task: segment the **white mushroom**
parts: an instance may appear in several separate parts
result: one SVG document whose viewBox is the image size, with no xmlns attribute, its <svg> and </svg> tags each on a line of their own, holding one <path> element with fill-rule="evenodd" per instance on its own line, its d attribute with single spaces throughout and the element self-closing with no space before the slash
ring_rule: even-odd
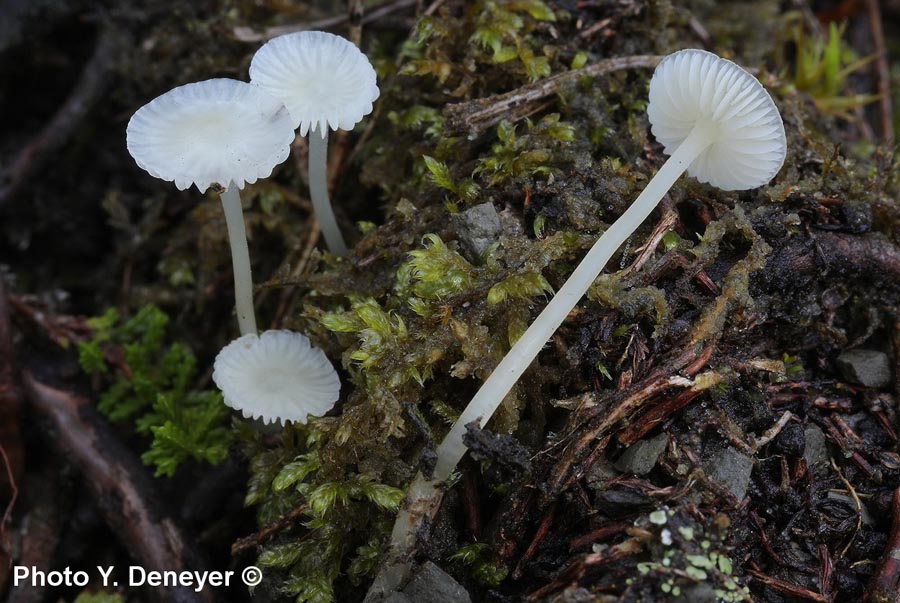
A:
<svg viewBox="0 0 900 603">
<path fill-rule="evenodd" d="M 259 335 L 246 334 L 226 345 L 216 356 L 212 378 L 223 394 L 225 404 L 242 412 L 244 417 L 261 419 L 265 423 L 293 421 L 306 423 L 308 416 L 322 416 L 332 408 L 339 397 L 340 381 L 336 371 L 322 350 L 311 346 L 309 339 L 301 334 L 286 330 L 268 330 Z"/>
<path fill-rule="evenodd" d="M 250 67 L 251 82 L 263 88 L 284 103 L 290 112 L 295 128 L 299 127 L 301 136 L 309 135 L 309 173 L 310 195 L 328 248 L 337 255 L 346 255 L 347 248 L 334 216 L 328 197 L 326 173 L 328 128 L 350 130 L 373 109 L 373 102 L 380 96 L 374 69 L 364 54 L 348 40 L 326 32 L 304 31 L 276 37 L 261 47 L 253 57 Z"/>
<path fill-rule="evenodd" d="M 230 79 L 213 79 L 176 87 L 140 108 L 131 118 L 127 127 L 127 148 L 139 166 L 155 177 L 173 182 L 181 191 L 195 185 L 201 193 L 215 183 L 226 189 L 220 194 L 225 214 L 233 261 L 237 312 L 241 333 L 256 333 L 249 254 L 239 192 L 244 185 L 269 176 L 274 167 L 286 159 L 294 136 L 289 114 L 283 103 L 256 86 Z"/>
<path fill-rule="evenodd" d="M 613 254 L 651 212 L 685 170 L 700 180 L 727 190 L 741 190 L 765 185 L 778 172 L 786 155 L 786 139 L 781 117 L 771 97 L 754 77 L 733 63 L 702 50 L 683 50 L 667 56 L 657 67 L 651 80 L 648 112 L 654 132 L 671 155 L 635 201 L 602 235 L 551 301 L 519 339 L 485 382 L 455 423 L 437 450 L 438 459 L 433 477 L 440 482 L 448 477 L 466 450 L 462 440 L 466 425 L 474 421 L 483 427 L 511 388 L 597 277 Z"/>
</svg>

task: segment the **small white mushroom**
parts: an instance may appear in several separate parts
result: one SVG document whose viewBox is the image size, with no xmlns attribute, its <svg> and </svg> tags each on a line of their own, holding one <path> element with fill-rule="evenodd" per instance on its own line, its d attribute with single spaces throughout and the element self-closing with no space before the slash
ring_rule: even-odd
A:
<svg viewBox="0 0 900 603">
<path fill-rule="evenodd" d="M 292 421 L 306 423 L 308 416 L 320 417 L 332 408 L 339 397 L 340 381 L 336 371 L 322 350 L 311 346 L 310 340 L 302 334 L 286 330 L 268 330 L 259 335 L 246 334 L 226 345 L 216 356 L 212 378 L 223 394 L 225 404 L 242 412 L 244 417 L 260 419 L 265 423 Z"/>
<path fill-rule="evenodd" d="M 457 420 L 437 450 L 438 459 L 434 473 L 435 480 L 442 481 L 449 476 L 465 452 L 462 437 L 468 424 L 475 421 L 483 427 L 515 383 L 592 284 L 616 250 L 642 223 L 685 170 L 700 180 L 726 190 L 743 190 L 768 184 L 782 166 L 786 152 L 786 139 L 781 117 L 771 97 L 754 77 L 733 63 L 702 50 L 683 50 L 667 56 L 657 67 L 651 80 L 648 111 L 653 133 L 659 137 L 670 157 L 624 214 L 601 236 L 557 293 L 490 375 Z"/>
<path fill-rule="evenodd" d="M 174 88 L 143 106 L 131 117 L 126 130 L 128 150 L 139 166 L 153 176 L 174 183 L 180 191 L 195 185 L 202 194 L 214 183 L 225 189 L 220 195 L 225 215 L 233 262 L 237 313 L 241 334 L 257 333 L 253 305 L 251 268 L 239 192 L 244 185 L 269 176 L 274 168 L 287 158 L 294 135 L 289 114 L 283 103 L 256 86 L 230 79 L 211 79 Z"/>
<path fill-rule="evenodd" d="M 303 31 L 274 38 L 261 47 L 253 57 L 250 67 L 251 82 L 263 88 L 284 103 L 290 112 L 295 128 L 299 127 L 301 136 L 309 135 L 309 174 L 310 196 L 328 248 L 337 255 L 346 256 L 347 248 L 337 224 L 329 201 L 326 174 L 328 128 L 350 130 L 373 109 L 373 103 L 379 95 L 375 71 L 365 55 L 351 42 L 333 34 L 317 31 Z"/>
</svg>

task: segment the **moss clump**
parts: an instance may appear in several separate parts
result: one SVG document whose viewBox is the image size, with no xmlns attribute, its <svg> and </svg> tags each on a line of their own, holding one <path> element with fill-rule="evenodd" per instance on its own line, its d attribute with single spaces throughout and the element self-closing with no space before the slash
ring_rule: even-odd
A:
<svg viewBox="0 0 900 603">
<path fill-rule="evenodd" d="M 87 321 L 94 333 L 91 341 L 78 344 L 79 358 L 82 368 L 104 382 L 98 408 L 111 422 L 129 425 L 140 435 L 152 438 L 149 449 L 141 456 L 144 462 L 155 467 L 157 476 L 172 476 L 180 464 L 191 458 L 215 465 L 226 459 L 233 436 L 227 426 L 229 414 L 218 391 L 197 391 L 193 384 L 197 376 L 197 360 L 184 343 L 166 343 L 167 315 L 154 306 L 146 306 L 130 318 L 124 321 L 113 308 L 101 316 Z"/>
<path fill-rule="evenodd" d="M 263 526 L 272 523 L 293 509 L 299 509 L 301 518 L 294 528 L 281 533 L 277 539 L 262 548 L 256 563 L 276 577 L 267 583 L 268 587 L 301 603 L 323 603 L 344 600 L 334 583 L 339 576 L 345 575 L 352 585 L 359 585 L 371 572 L 380 555 L 380 542 L 389 530 L 391 515 L 396 512 L 404 493 L 400 490 L 378 482 L 371 474 L 353 472 L 337 475 L 323 467 L 320 445 L 322 435 L 315 423 L 284 430 L 281 447 L 268 449 L 259 435 L 248 428 L 242 429 L 242 438 L 251 462 L 251 479 L 245 504 L 257 506 L 258 519 Z"/>
</svg>

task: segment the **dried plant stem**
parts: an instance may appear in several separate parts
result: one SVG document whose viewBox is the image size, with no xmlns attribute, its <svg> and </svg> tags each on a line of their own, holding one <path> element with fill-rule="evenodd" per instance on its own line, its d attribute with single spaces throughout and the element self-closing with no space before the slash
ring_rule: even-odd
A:
<svg viewBox="0 0 900 603">
<path fill-rule="evenodd" d="M 471 137 L 495 125 L 509 116 L 513 110 L 546 98 L 554 94 L 564 86 L 581 78 L 595 77 L 611 72 L 637 68 L 654 68 L 664 57 L 652 55 L 637 55 L 626 57 L 619 57 L 602 60 L 584 67 L 552 76 L 510 92 L 468 102 L 452 104 L 445 107 L 444 111 L 449 129 L 467 131 Z"/>
</svg>

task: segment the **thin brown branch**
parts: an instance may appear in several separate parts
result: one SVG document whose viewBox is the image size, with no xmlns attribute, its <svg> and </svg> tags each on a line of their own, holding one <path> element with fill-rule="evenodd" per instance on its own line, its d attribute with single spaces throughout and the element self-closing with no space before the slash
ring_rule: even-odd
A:
<svg viewBox="0 0 900 603">
<path fill-rule="evenodd" d="M 20 536 L 17 545 L 15 563 L 20 566 L 34 567 L 42 571 L 50 571 L 68 519 L 74 484 L 62 477 L 64 469 L 53 458 L 38 470 L 30 471 L 22 485 L 24 495 L 23 506 L 27 511 L 21 514 L 23 518 L 19 527 Z M 26 583 L 11 586 L 5 603 L 41 603 L 47 599 L 48 585 Z"/>
<path fill-rule="evenodd" d="M 556 508 L 555 503 L 547 513 L 541 522 L 536 532 L 534 537 L 523 555 L 517 564 L 512 574 L 513 580 L 519 580 L 522 575 L 524 567 L 531 559 L 537 551 L 540 544 L 548 534 L 555 518 Z"/>
<path fill-rule="evenodd" d="M 348 6 L 348 38 L 356 47 L 361 47 L 363 19 L 365 15 L 363 0 L 350 0 Z"/>
<path fill-rule="evenodd" d="M 303 516 L 309 506 L 305 503 L 296 507 L 280 518 L 269 524 L 258 532 L 239 539 L 232 544 L 231 549 L 232 556 L 235 557 L 246 551 L 258 548 L 270 540 L 279 533 L 292 526 Z"/>
<path fill-rule="evenodd" d="M 819 603 L 831 603 L 824 595 L 770 576 L 754 570 L 747 570 L 753 577 L 767 586 L 778 591 L 792 596 Z"/>
<path fill-rule="evenodd" d="M 640 68 L 651 68 L 656 66 L 662 57 L 650 55 L 638 55 L 634 56 L 610 58 L 581 68 L 561 73 L 509 92 L 471 101 L 447 105 L 442 111 L 447 119 L 446 126 L 448 130 L 466 132 L 471 136 L 475 136 L 508 117 L 511 111 L 521 111 L 523 107 L 540 101 L 554 94 L 564 87 L 582 78 L 590 78 L 618 71 Z"/>
<path fill-rule="evenodd" d="M 146 470 L 85 399 L 41 383 L 27 371 L 22 373 L 22 381 L 26 396 L 35 411 L 49 422 L 50 429 L 43 431 L 47 440 L 78 467 L 90 488 L 107 523 L 126 549 L 149 571 L 177 571 L 203 568 L 197 554 L 170 517 L 163 512 L 164 506 Z M 160 587 L 156 592 L 158 600 L 185 603 L 204 603 L 213 601 L 213 589 L 196 592 L 188 586 Z"/>
<path fill-rule="evenodd" d="M 642 551 L 646 536 L 640 535 L 628 539 L 621 543 L 610 546 L 599 552 L 581 556 L 562 570 L 553 581 L 528 595 L 527 600 L 532 601 L 540 600 L 551 593 L 561 589 L 567 585 L 583 576 L 588 567 L 594 567 L 615 561 L 624 557 L 636 554 Z"/>
<path fill-rule="evenodd" d="M 663 238 L 678 222 L 679 218 L 677 212 L 670 208 L 665 211 L 646 242 L 639 248 L 639 252 L 632 264 L 627 270 L 626 274 L 633 274 L 639 272 L 649 259 L 652 257 Z"/>
<path fill-rule="evenodd" d="M 882 131 L 882 141 L 887 145 L 892 145 L 894 141 L 893 119 L 891 89 L 891 78 L 889 60 L 884 38 L 884 33 L 880 8 L 878 0 L 865 0 L 869 19 L 869 23 L 876 57 L 875 64 Z"/>
<path fill-rule="evenodd" d="M 867 603 L 900 603 L 900 487 L 893 492 L 891 505 L 892 525 L 887 545 L 880 564 L 868 587 L 866 599 Z"/>
</svg>

